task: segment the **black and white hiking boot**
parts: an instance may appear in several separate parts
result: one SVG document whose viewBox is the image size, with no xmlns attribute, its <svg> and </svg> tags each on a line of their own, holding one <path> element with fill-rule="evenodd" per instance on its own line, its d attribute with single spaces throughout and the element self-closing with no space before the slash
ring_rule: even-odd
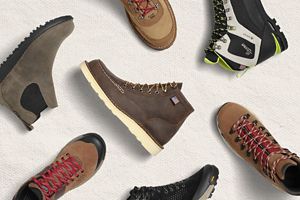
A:
<svg viewBox="0 0 300 200">
<path fill-rule="evenodd" d="M 261 0 L 213 0 L 213 3 L 215 15 L 215 25 L 209 47 L 205 50 L 206 54 L 205 62 L 209 64 L 219 64 L 224 68 L 231 71 L 243 71 L 260 63 L 266 60 L 274 55 L 282 52 L 288 48 L 288 42 L 284 35 L 280 30 L 280 27 L 276 24 L 276 20 L 269 17 L 263 7 Z"/>
<path fill-rule="evenodd" d="M 218 168 L 212 165 L 207 165 L 199 171 L 190 177 L 182 181 L 164 186 L 152 187 L 143 187 L 139 188 L 135 187 L 130 193 L 128 200 L 206 200 L 212 197 L 212 193 L 214 192 L 217 182 L 219 174 Z"/>
</svg>

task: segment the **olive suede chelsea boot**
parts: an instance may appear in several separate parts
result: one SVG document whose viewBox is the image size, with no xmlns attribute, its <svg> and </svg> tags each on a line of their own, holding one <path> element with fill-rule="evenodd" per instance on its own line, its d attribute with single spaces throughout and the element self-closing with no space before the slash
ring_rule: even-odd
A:
<svg viewBox="0 0 300 200">
<path fill-rule="evenodd" d="M 74 28 L 73 19 L 71 16 L 65 16 L 50 21 L 34 30 L 13 52 L 1 65 L 0 70 L 0 103 L 5 106 L 13 112 L 19 117 L 29 130 L 33 129 L 32 124 L 39 119 L 41 112 L 47 108 L 52 108 L 57 107 L 57 103 L 52 76 L 52 68 L 56 54 L 61 44 L 72 32 Z"/>
</svg>

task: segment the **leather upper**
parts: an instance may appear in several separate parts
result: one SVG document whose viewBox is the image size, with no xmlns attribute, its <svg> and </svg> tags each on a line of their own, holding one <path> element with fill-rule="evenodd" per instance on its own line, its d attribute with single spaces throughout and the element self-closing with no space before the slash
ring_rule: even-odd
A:
<svg viewBox="0 0 300 200">
<path fill-rule="evenodd" d="M 173 137 L 187 117 L 194 110 L 180 91 L 181 84 L 177 84 L 177 86 L 173 88 L 169 85 L 168 86 L 167 92 L 163 92 L 160 88 L 158 95 L 154 86 L 150 94 L 146 85 L 143 91 L 140 91 L 140 87 L 133 88 L 130 84 L 126 85 L 127 82 L 117 77 L 108 70 L 100 60 L 96 60 L 91 62 L 87 63 L 88 68 L 99 85 L 111 102 L 121 111 L 132 119 L 141 127 L 145 130 L 148 134 L 158 145 L 162 146 L 168 142 Z M 173 97 L 179 101 L 175 106 L 172 100 Z"/>
</svg>

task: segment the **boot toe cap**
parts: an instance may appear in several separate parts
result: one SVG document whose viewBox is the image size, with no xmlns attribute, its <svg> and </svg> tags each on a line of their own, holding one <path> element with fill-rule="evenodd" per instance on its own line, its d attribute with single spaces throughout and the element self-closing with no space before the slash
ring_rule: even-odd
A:
<svg viewBox="0 0 300 200">
<path fill-rule="evenodd" d="M 243 115 L 247 114 L 247 110 L 241 106 L 235 103 L 228 102 L 222 106 L 218 112 L 217 117 L 217 125 L 220 132 L 220 133 L 224 134 L 225 133 L 229 133 L 232 127 Z"/>
<path fill-rule="evenodd" d="M 84 135 L 78 140 L 80 141 L 87 142 L 85 143 L 90 143 L 94 144 L 97 150 L 98 154 L 98 158 L 96 170 L 98 170 L 100 167 L 105 158 L 106 150 L 106 145 L 102 137 L 99 135 L 95 133 L 89 133 Z"/>
</svg>

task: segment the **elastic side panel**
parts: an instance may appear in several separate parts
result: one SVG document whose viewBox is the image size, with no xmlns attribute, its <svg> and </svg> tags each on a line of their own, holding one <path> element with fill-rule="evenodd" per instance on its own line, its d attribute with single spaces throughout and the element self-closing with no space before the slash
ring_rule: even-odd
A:
<svg viewBox="0 0 300 200">
<path fill-rule="evenodd" d="M 48 107 L 41 93 L 40 89 L 38 85 L 34 83 L 33 83 L 29 85 L 28 85 L 24 91 L 21 98 L 21 104 L 23 107 L 25 109 L 29 111 L 34 113 L 38 118 L 40 117 L 40 113 Z"/>
</svg>

